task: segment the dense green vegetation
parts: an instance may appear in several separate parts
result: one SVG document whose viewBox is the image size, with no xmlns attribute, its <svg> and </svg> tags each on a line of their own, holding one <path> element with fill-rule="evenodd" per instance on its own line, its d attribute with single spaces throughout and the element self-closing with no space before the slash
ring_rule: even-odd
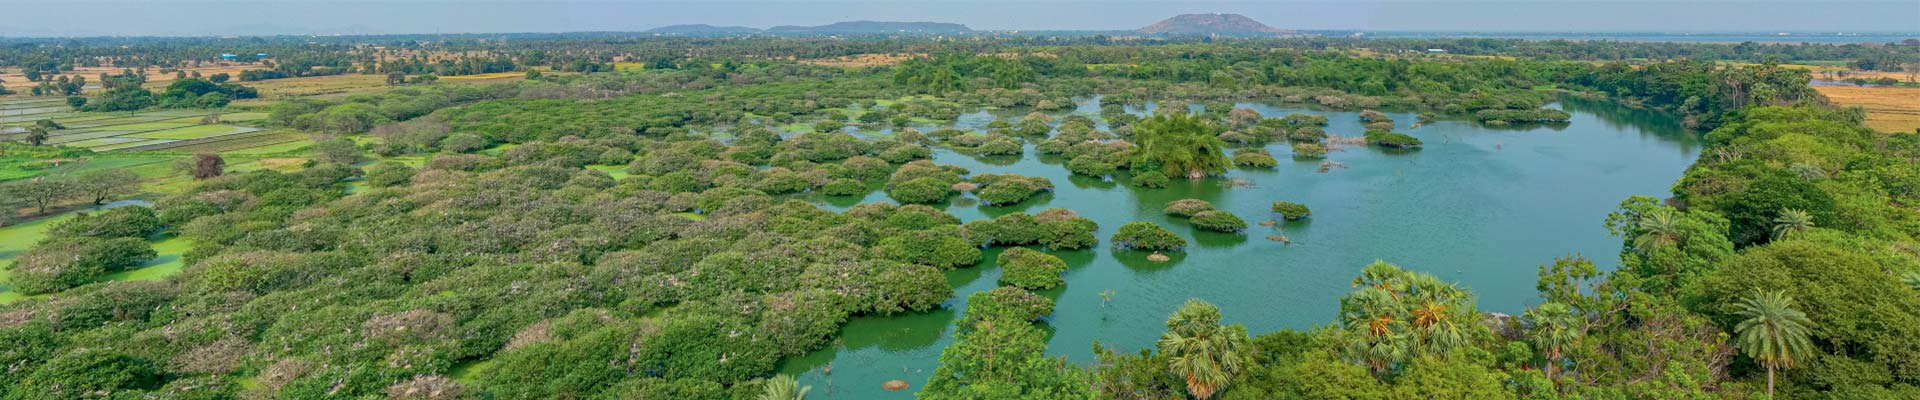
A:
<svg viewBox="0 0 1920 400">
<path fill-rule="evenodd" d="M 10 266 L 12 289 L 41 295 L 0 306 L 0 391 L 5 397 L 358 398 L 431 391 L 487 398 L 749 398 L 806 391 L 773 371 L 780 360 L 830 346 L 850 317 L 928 312 L 955 296 L 945 271 L 978 267 L 996 246 L 1001 288 L 970 294 L 958 332 L 920 396 L 928 398 L 1736 398 L 1903 398 L 1920 396 L 1920 296 L 1916 296 L 1920 139 L 1864 130 L 1857 111 L 1824 107 L 1801 73 L 1769 62 L 1730 68 L 1690 60 L 1593 64 L 1543 54 L 1618 47 L 1659 54 L 1669 45 L 1458 40 L 1457 47 L 1533 59 L 1374 58 L 1337 50 L 1357 43 L 1389 48 L 1428 42 L 1324 39 L 1114 44 L 1084 39 L 993 38 L 974 41 L 886 39 L 590 38 L 513 43 L 461 40 L 409 47 L 494 50 L 494 60 L 376 62 L 371 71 L 411 74 L 514 70 L 530 64 L 577 72 L 496 85 L 420 85 L 338 98 L 285 101 L 273 106 L 266 125 L 345 136 L 315 141 L 304 169 L 223 173 L 218 156 L 195 157 L 196 183 L 158 197 L 153 207 L 121 207 L 64 221 Z M 1383 261 L 1364 266 L 1328 326 L 1304 331 L 1251 332 L 1203 301 L 1192 301 L 1167 318 L 1165 334 L 1151 350 L 1101 349 L 1098 361 L 1043 357 L 1053 300 L 1032 292 L 1059 288 L 1070 265 L 1055 253 L 1100 247 L 1097 223 L 1066 209 L 1009 210 L 966 222 L 940 207 L 967 196 L 992 206 L 1016 206 L 1055 187 L 1046 177 L 979 173 L 929 160 L 937 148 L 981 158 L 1021 156 L 1029 144 L 1080 180 L 1121 179 L 1142 190 L 1278 162 L 1254 145 L 1291 144 L 1299 158 L 1323 157 L 1331 146 L 1324 116 L 1260 116 L 1231 102 L 1257 99 L 1351 110 L 1404 109 L 1484 123 L 1559 122 L 1568 118 L 1544 104 L 1565 95 L 1606 98 L 1685 114 L 1706 133 L 1707 150 L 1665 199 L 1627 198 L 1605 225 L 1622 240 L 1620 269 L 1604 272 L 1577 255 L 1540 266 L 1540 303 L 1520 316 L 1482 314 L 1468 289 Z M 303 47 L 271 39 L 243 46 L 212 39 L 183 39 L 133 55 L 84 39 L 72 46 L 20 45 L 0 53 L 34 71 L 56 71 L 81 56 L 145 66 L 197 61 L 190 50 L 224 45 L 280 54 L 262 77 L 367 72 L 374 55 L 329 37 Z M 184 78 L 159 95 L 119 83 L 85 100 L 81 108 L 216 107 L 247 92 L 243 86 Z M 21 208 L 127 196 L 125 178 L 99 175 L 9 181 L 4 204 Z M 149 240 L 171 234 L 192 241 L 180 275 L 157 281 L 104 281 L 155 256 Z M 981 132 L 941 127 L 981 107 L 1061 110 L 1099 94 L 1100 113 L 997 121 Z M 1172 253 L 1190 244 L 1165 226 L 1145 221 L 1120 225 L 1106 243 L 1111 249 Z M 811 57 L 889 51 L 938 53 L 894 66 L 843 68 L 809 65 L 763 55 Z M 1165 208 L 1203 230 L 1241 232 L 1247 221 L 1191 198 Z M 1422 145 L 1377 111 L 1361 115 L 1388 128 L 1339 133 L 1393 148 Z M 1856 53 L 1827 47 L 1697 45 L 1704 55 Z M 801 199 L 816 194 L 855 199 L 877 191 L 892 200 L 827 211 Z M 618 50 L 649 60 L 644 71 L 601 70 Z M 1289 221 L 1310 217 L 1307 206 L 1279 200 L 1270 210 Z M 6 145 L 9 164 L 17 152 L 66 158 L 52 149 Z M 1165 109 L 1142 116 L 1127 110 L 1151 102 Z M 556 43 L 575 45 L 575 53 L 537 50 Z"/>
</svg>

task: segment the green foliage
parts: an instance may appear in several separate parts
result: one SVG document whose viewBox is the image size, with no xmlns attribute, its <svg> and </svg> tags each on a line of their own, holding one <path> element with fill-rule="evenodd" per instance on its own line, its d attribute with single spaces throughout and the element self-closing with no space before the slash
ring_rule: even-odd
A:
<svg viewBox="0 0 1920 400">
<path fill-rule="evenodd" d="M 1371 144 L 1385 147 L 1398 148 L 1410 148 L 1419 147 L 1423 144 L 1421 140 L 1412 136 L 1396 132 L 1377 130 L 1369 130 L 1364 135 L 1365 140 Z"/>
<path fill-rule="evenodd" d="M 138 238 L 143 239 L 161 229 L 162 225 L 158 216 L 152 208 L 136 206 L 122 206 L 95 213 L 79 213 L 55 226 L 48 233 L 49 238 L 73 238 L 86 237 L 103 239 L 126 238 Z"/>
<path fill-rule="evenodd" d="M 1165 174 L 1160 171 L 1143 171 L 1134 173 L 1130 182 L 1131 185 L 1144 188 L 1164 188 L 1170 185 L 1170 178 Z"/>
<path fill-rule="evenodd" d="M 1166 331 L 1158 342 L 1158 350 L 1169 362 L 1168 371 L 1185 381 L 1187 392 L 1200 399 L 1212 398 L 1247 368 L 1248 336 L 1245 326 L 1238 324 L 1221 326 L 1221 312 L 1217 307 L 1197 299 L 1191 299 L 1166 320 Z"/>
<path fill-rule="evenodd" d="M 984 203 L 990 205 L 1009 205 L 1016 204 L 1044 191 L 1049 191 L 1053 189 L 1053 183 L 1045 177 L 1031 177 L 1012 174 L 981 174 L 973 177 L 972 181 L 980 186 L 976 196 Z"/>
<path fill-rule="evenodd" d="M 914 179 L 888 189 L 887 194 L 894 199 L 903 203 L 933 204 L 943 202 L 956 192 L 952 189 L 952 184 L 932 177 Z"/>
<path fill-rule="evenodd" d="M 21 378 L 7 398 L 23 400 L 88 398 L 108 394 L 138 396 L 139 391 L 157 389 L 162 381 L 160 368 L 153 362 L 133 355 L 105 350 L 81 350 L 54 357 L 43 366 Z"/>
<path fill-rule="evenodd" d="M 947 269 L 971 266 L 979 262 L 982 256 L 980 249 L 961 237 L 943 232 L 915 231 L 883 238 L 876 246 L 876 255 L 882 258 L 915 264 L 928 265 Z"/>
<path fill-rule="evenodd" d="M 823 193 L 830 196 L 856 196 L 865 194 L 869 191 L 865 183 L 857 180 L 845 178 L 840 178 L 828 182 L 823 188 Z"/>
<path fill-rule="evenodd" d="M 1136 250 L 1163 251 L 1178 251 L 1184 248 L 1187 244 L 1186 240 L 1155 223 L 1142 221 L 1136 221 L 1121 226 L 1116 233 L 1110 240 L 1116 248 Z"/>
<path fill-rule="evenodd" d="M 1200 229 L 1218 232 L 1238 233 L 1246 230 L 1248 226 L 1247 222 L 1231 212 L 1220 210 L 1210 210 L 1196 213 L 1190 218 L 1190 222 Z"/>
<path fill-rule="evenodd" d="M 1006 250 L 997 257 L 996 262 L 1002 269 L 1001 284 L 1029 290 L 1043 290 L 1063 286 L 1065 282 L 1062 274 L 1068 269 L 1064 260 L 1052 255 L 1022 247 L 1014 247 Z"/>
<path fill-rule="evenodd" d="M 1483 335 L 1486 328 L 1480 323 L 1481 315 L 1474 307 L 1472 293 L 1428 274 L 1406 270 L 1383 261 L 1376 261 L 1363 269 L 1353 282 L 1356 290 L 1342 298 L 1339 330 L 1329 339 L 1346 358 L 1361 361 L 1377 375 L 1387 375 L 1402 371 L 1408 362 L 1424 356 L 1447 358 L 1470 345 L 1473 338 Z"/>
<path fill-rule="evenodd" d="M 1285 219 L 1292 220 L 1297 220 L 1311 217 L 1311 211 L 1307 206 L 1303 204 L 1285 201 L 1276 201 L 1272 203 L 1270 210 L 1274 213 L 1282 215 Z"/>
<path fill-rule="evenodd" d="M 407 184 L 416 172 L 413 168 L 403 163 L 388 161 L 375 164 L 367 170 L 364 182 L 369 185 L 376 187 L 389 187 Z"/>
<path fill-rule="evenodd" d="M 1076 365 L 1042 356 L 1045 346 L 1045 332 L 1023 320 L 991 317 L 979 318 L 970 316 L 972 323 L 961 328 L 954 344 L 948 346 L 942 353 L 939 366 L 917 397 L 924 399 L 1072 399 L 1089 398 L 1089 376 Z"/>
<path fill-rule="evenodd" d="M 1195 178 L 1224 173 L 1231 164 L 1223 151 L 1227 144 L 1216 135 L 1217 128 L 1208 120 L 1199 116 L 1176 112 L 1171 114 L 1158 114 L 1134 124 L 1135 138 L 1141 149 L 1134 164 L 1137 169 L 1159 171 L 1168 175 L 1177 175 Z"/>
<path fill-rule="evenodd" d="M 1168 215 L 1174 215 L 1184 217 L 1191 217 L 1201 212 L 1214 210 L 1214 206 L 1208 201 L 1196 199 L 1180 199 L 1169 203 L 1162 212 Z"/>
<path fill-rule="evenodd" d="M 1051 315 L 1054 309 L 1054 304 L 1052 300 L 1016 286 L 1000 286 L 993 289 L 974 293 L 968 296 L 967 301 L 968 305 L 965 311 L 966 319 L 962 326 L 986 320 L 1023 321 L 1036 321 Z"/>
<path fill-rule="evenodd" d="M 107 274 L 139 266 L 157 254 L 144 238 L 119 237 L 115 238 L 82 237 L 62 238 L 42 243 L 19 256 L 10 267 L 13 289 L 28 294 L 49 293 L 94 282 Z"/>
<path fill-rule="evenodd" d="M 1252 168 L 1272 168 L 1278 165 L 1278 161 L 1270 154 L 1263 149 L 1242 149 L 1236 151 L 1233 156 L 1233 161 L 1236 166 Z"/>
</svg>

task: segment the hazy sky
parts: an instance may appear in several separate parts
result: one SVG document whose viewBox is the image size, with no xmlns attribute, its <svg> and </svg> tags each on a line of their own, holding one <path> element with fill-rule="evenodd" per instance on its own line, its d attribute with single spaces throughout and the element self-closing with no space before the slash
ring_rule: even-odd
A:
<svg viewBox="0 0 1920 400">
<path fill-rule="evenodd" d="M 1626 1 L 1588 0 L 1503 0 L 1216 1 L 960 0 L 832 1 L 784 0 L 682 1 L 660 0 L 598 1 L 560 0 L 389 0 L 385 1 L 267 0 L 0 0 L 0 10 L 13 15 L 0 19 L 0 36 L 343 34 L 501 32 L 634 31 L 666 25 L 697 23 L 766 27 L 776 25 L 815 25 L 848 20 L 901 20 L 963 23 L 975 29 L 1074 30 L 1131 30 L 1179 13 L 1218 12 L 1243 14 L 1276 27 L 1300 29 L 1495 31 L 1788 31 L 1815 32 L 1920 31 L 1920 0 L 1746 1 L 1710 0 Z"/>
</svg>

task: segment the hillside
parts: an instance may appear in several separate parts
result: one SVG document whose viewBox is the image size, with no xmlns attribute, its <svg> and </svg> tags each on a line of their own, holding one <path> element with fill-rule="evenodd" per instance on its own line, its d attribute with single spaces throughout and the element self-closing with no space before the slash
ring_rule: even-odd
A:
<svg viewBox="0 0 1920 400">
<path fill-rule="evenodd" d="M 1271 27 L 1245 16 L 1237 14 L 1182 14 L 1139 29 L 1143 33 L 1188 34 L 1245 34 L 1268 33 L 1291 33 L 1295 31 Z"/>
<path fill-rule="evenodd" d="M 717 26 L 705 24 L 684 24 L 680 25 L 670 25 L 644 31 L 648 33 L 671 34 L 723 34 L 752 33 L 759 32 L 760 29 L 748 27 L 734 26 Z"/>
<path fill-rule="evenodd" d="M 814 26 L 777 26 L 766 30 L 772 33 L 827 33 L 832 34 L 855 33 L 927 33 L 944 34 L 967 33 L 973 30 L 964 25 L 953 23 L 921 22 L 867 21 L 846 21 L 826 25 Z"/>
</svg>

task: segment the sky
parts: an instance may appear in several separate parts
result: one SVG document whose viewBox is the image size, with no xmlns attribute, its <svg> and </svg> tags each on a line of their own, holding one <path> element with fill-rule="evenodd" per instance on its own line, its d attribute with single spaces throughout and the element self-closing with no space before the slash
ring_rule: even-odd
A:
<svg viewBox="0 0 1920 400">
<path fill-rule="evenodd" d="M 1920 32 L 1920 0 L 1807 0 L 1785 1 L 1676 0 L 1658 1 L 1628 0 L 1271 0 L 1267 1 L 1061 0 L 827 0 L 626 0 L 492 0 L 470 1 L 440 0 L 251 0 L 0 0 L 0 14 L 13 14 L 0 24 L 0 36 L 156 36 L 637 31 L 673 24 L 737 25 L 763 28 L 778 25 L 819 25 L 838 21 L 865 20 L 952 22 L 983 30 L 1131 30 L 1180 13 L 1239 13 L 1278 28 L 1317 30 L 1418 31 L 1693 32 Z"/>
</svg>

